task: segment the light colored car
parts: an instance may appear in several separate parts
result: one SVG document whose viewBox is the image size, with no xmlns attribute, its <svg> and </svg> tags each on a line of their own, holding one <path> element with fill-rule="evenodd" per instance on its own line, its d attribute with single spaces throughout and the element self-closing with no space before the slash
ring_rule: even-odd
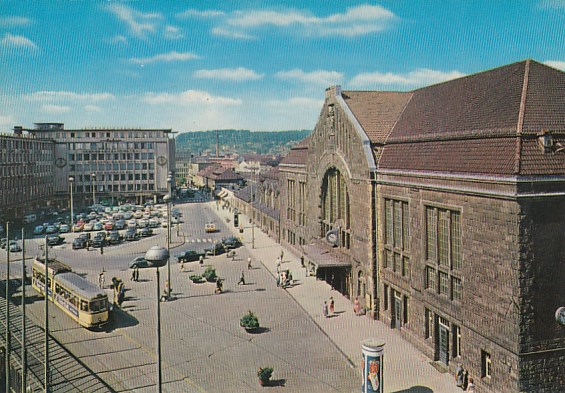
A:
<svg viewBox="0 0 565 393">
<path fill-rule="evenodd" d="M 67 224 L 61 224 L 59 230 L 62 233 L 66 233 L 70 231 L 70 226 Z"/>
<path fill-rule="evenodd" d="M 92 231 L 93 229 L 93 224 L 92 222 L 88 222 L 84 224 L 83 229 L 85 231 Z"/>
<path fill-rule="evenodd" d="M 141 219 L 140 221 L 139 219 L 137 224 L 139 228 L 144 228 L 148 226 L 149 225 L 149 221 L 145 219 Z"/>
<path fill-rule="evenodd" d="M 101 231 L 103 228 L 103 224 L 101 222 L 97 221 L 93 223 L 93 231 Z"/>
<path fill-rule="evenodd" d="M 79 222 L 75 224 L 74 224 L 72 228 L 72 232 L 81 232 L 83 230 L 84 224 L 85 223 Z"/>
</svg>

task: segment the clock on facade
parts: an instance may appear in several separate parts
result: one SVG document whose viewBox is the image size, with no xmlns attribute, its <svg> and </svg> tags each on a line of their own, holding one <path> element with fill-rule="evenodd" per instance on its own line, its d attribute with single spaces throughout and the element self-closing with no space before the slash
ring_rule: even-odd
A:
<svg viewBox="0 0 565 393">
<path fill-rule="evenodd" d="M 167 161 L 166 157 L 162 156 L 158 156 L 160 157 L 157 157 L 157 161 L 156 161 L 159 166 L 163 166 L 166 165 Z"/>
<path fill-rule="evenodd" d="M 66 166 L 66 159 L 62 157 L 60 157 L 55 160 L 55 165 L 59 168 L 64 168 L 62 167 Z"/>
</svg>

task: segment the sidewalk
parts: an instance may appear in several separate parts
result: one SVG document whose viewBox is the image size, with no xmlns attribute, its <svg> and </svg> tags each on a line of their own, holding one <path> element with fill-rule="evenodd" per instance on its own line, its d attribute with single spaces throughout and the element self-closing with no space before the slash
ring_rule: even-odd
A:
<svg viewBox="0 0 565 393">
<path fill-rule="evenodd" d="M 450 374 L 441 374 L 430 364 L 430 360 L 393 330 L 378 321 L 372 320 L 364 316 L 356 316 L 353 311 L 353 304 L 346 298 L 323 281 L 306 276 L 306 269 L 301 267 L 300 258 L 281 246 L 273 239 L 256 227 L 254 231 L 255 248 L 252 250 L 252 231 L 247 215 L 240 214 L 239 220 L 246 224 L 243 241 L 252 256 L 254 265 L 260 263 L 276 278 L 277 259 L 284 250 L 282 269 L 292 271 L 293 278 L 300 284 L 286 290 L 299 306 L 305 310 L 320 329 L 321 333 L 326 335 L 342 353 L 345 361 L 358 370 L 361 379 L 361 342 L 369 338 L 377 338 L 385 342 L 384 353 L 384 374 L 385 392 L 410 393 L 448 393 L 460 391 L 455 385 L 453 378 Z M 227 210 L 218 209 L 212 201 L 210 207 L 224 223 L 228 217 L 230 221 L 227 225 L 235 236 L 241 237 L 240 231 L 232 225 L 233 214 Z M 335 300 L 335 317 L 327 318 L 322 315 L 322 304 L 332 296 Z"/>
</svg>

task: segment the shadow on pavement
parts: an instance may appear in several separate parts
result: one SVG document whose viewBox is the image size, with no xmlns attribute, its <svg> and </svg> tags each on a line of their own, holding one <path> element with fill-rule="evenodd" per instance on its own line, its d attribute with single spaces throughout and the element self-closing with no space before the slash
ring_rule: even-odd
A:
<svg viewBox="0 0 565 393">
<path fill-rule="evenodd" d="M 275 380 L 270 380 L 267 385 L 266 383 L 264 386 L 267 387 L 284 387 L 286 382 L 286 379 L 277 379 Z"/>
<path fill-rule="evenodd" d="M 419 386 L 414 386 L 410 388 L 402 390 L 396 391 L 393 393 L 432 393 L 435 392 L 431 389 L 427 387 Z"/>
<path fill-rule="evenodd" d="M 111 312 L 111 318 L 106 328 L 106 332 L 111 332 L 117 329 L 130 327 L 138 325 L 139 321 L 135 318 L 129 314 L 118 307 L 114 307 Z"/>
</svg>

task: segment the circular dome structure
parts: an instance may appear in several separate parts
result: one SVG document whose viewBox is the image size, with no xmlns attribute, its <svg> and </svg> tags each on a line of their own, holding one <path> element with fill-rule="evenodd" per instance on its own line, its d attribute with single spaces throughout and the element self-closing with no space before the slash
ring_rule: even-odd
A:
<svg viewBox="0 0 565 393">
<path fill-rule="evenodd" d="M 165 266 L 169 257 L 169 253 L 167 249 L 161 246 L 153 246 L 146 252 L 145 257 L 146 261 L 147 261 L 149 266 L 156 267 L 160 267 Z"/>
</svg>

